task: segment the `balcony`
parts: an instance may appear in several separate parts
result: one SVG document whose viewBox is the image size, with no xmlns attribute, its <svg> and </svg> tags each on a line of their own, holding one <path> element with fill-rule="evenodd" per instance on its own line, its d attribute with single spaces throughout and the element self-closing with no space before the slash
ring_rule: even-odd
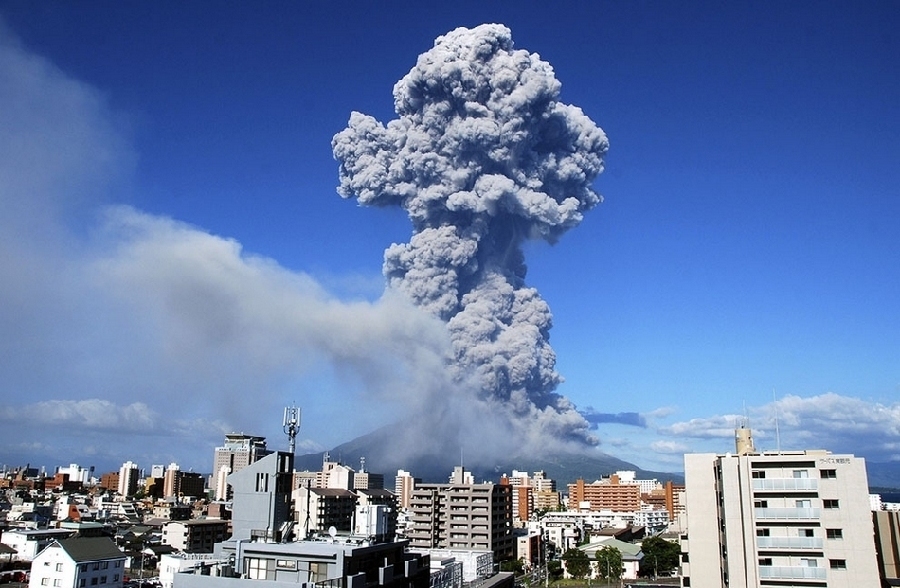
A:
<svg viewBox="0 0 900 588">
<path fill-rule="evenodd" d="M 776 479 L 752 479 L 752 489 L 756 491 L 780 492 L 799 491 L 817 491 L 817 486 L 818 480 L 814 478 L 780 478 Z"/>
<path fill-rule="evenodd" d="M 757 545 L 758 549 L 811 549 L 822 550 L 824 542 L 822 538 L 818 537 L 757 537 Z"/>
<path fill-rule="evenodd" d="M 759 575 L 761 579 L 781 579 L 804 580 L 824 580 L 826 577 L 826 569 L 822 567 L 792 566 L 759 566 Z"/>
<path fill-rule="evenodd" d="M 767 519 L 768 520 L 814 520 L 820 518 L 820 508 L 788 508 L 754 508 L 754 513 L 757 520 Z"/>
</svg>

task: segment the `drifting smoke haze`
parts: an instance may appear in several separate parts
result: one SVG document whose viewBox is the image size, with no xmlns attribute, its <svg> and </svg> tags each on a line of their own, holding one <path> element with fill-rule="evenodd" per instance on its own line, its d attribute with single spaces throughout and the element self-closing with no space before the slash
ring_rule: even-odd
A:
<svg viewBox="0 0 900 588">
<path fill-rule="evenodd" d="M 397 118 L 384 125 L 372 117 L 354 111 L 346 129 L 334 136 L 333 151 L 340 164 L 340 194 L 369 206 L 402 206 L 414 225 L 410 242 L 391 245 L 385 253 L 383 270 L 390 290 L 402 292 L 417 305 L 446 322 L 452 347 L 447 362 L 450 382 L 429 393 L 445 435 L 462 434 L 461 426 L 512 432 L 519 449 L 545 447 L 550 443 L 580 446 L 597 444 L 588 422 L 568 399 L 555 392 L 561 378 L 555 369 L 556 356 L 548 341 L 552 318 L 549 307 L 536 290 L 525 284 L 526 268 L 522 246 L 527 238 L 553 242 L 582 220 L 583 214 L 601 201 L 591 184 L 601 171 L 608 138 L 579 108 L 559 102 L 560 85 L 550 65 L 532 53 L 514 48 L 509 28 L 491 23 L 471 29 L 459 28 L 437 39 L 432 49 L 420 56 L 415 67 L 393 87 Z M 442 435 L 437 429 L 428 428 L 433 436 Z"/>
</svg>

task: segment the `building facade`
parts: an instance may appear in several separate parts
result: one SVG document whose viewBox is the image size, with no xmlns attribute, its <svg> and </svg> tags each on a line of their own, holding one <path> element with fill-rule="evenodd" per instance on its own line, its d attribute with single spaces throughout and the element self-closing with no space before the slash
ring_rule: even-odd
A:
<svg viewBox="0 0 900 588">
<path fill-rule="evenodd" d="M 137 492 L 139 475 L 139 470 L 138 465 L 130 461 L 126 461 L 121 467 L 119 471 L 118 483 L 117 490 L 118 494 L 124 497 L 132 496 Z"/>
<path fill-rule="evenodd" d="M 738 455 L 685 454 L 687 536 L 683 536 L 682 585 L 697 588 L 753 587 L 774 586 L 849 587 L 878 586 L 879 582 L 864 460 L 850 455 L 834 455 L 825 451 L 756 452 L 739 444 Z"/>
<path fill-rule="evenodd" d="M 444 484 L 420 484 L 413 490 L 410 503 L 410 521 L 406 532 L 412 547 L 420 548 L 469 549 L 492 551 L 495 562 L 511 559 L 515 551 L 515 541 L 512 531 L 512 486 L 505 484 L 448 483 Z M 457 467 L 452 480 L 472 480 L 462 468 Z"/>
<path fill-rule="evenodd" d="M 641 509 L 641 486 L 633 481 L 622 481 L 616 473 L 609 478 L 586 484 L 582 478 L 573 483 L 568 485 L 570 510 L 587 510 L 596 511 L 609 510 L 615 512 L 633 512 Z"/>
<path fill-rule="evenodd" d="M 116 546 L 112 540 L 106 537 L 93 537 L 89 538 L 77 537 L 53 542 L 36 557 L 32 566 L 29 582 L 29 588 L 44 588 L 48 587 L 63 588 L 122 588 L 124 579 L 124 565 L 126 557 Z"/>
<path fill-rule="evenodd" d="M 267 449 L 265 437 L 252 436 L 243 434 L 232 433 L 225 436 L 224 445 L 215 449 L 213 469 L 215 477 L 214 487 L 216 500 L 226 500 L 230 498 L 227 483 L 227 476 L 237 472 L 272 452 Z"/>
<path fill-rule="evenodd" d="M 188 553 L 213 553 L 215 544 L 224 541 L 229 535 L 229 521 L 218 519 L 195 519 L 183 521 L 170 521 L 163 525 L 162 536 L 162 542 L 180 551 Z"/>
</svg>

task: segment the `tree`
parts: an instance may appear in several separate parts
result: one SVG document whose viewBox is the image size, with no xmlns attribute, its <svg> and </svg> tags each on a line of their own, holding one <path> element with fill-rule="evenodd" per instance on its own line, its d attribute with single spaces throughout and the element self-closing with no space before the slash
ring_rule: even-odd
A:
<svg viewBox="0 0 900 588">
<path fill-rule="evenodd" d="M 517 576 L 521 576 L 524 572 L 524 562 L 522 558 L 515 560 L 508 560 L 500 562 L 500 570 L 506 572 L 513 572 Z"/>
<path fill-rule="evenodd" d="M 679 566 L 680 554 L 680 544 L 665 540 L 659 537 L 651 537 L 643 541 L 641 545 L 641 549 L 643 553 L 643 559 L 641 563 L 641 574 L 645 576 L 651 576 L 655 577 L 661 574 L 668 574 L 674 570 Z"/>
<path fill-rule="evenodd" d="M 601 578 L 608 580 L 618 580 L 622 574 L 622 555 L 619 549 L 608 545 L 598 549 L 595 553 L 595 558 L 598 563 L 598 571 Z"/>
<path fill-rule="evenodd" d="M 550 580 L 554 581 L 560 578 L 563 574 L 562 565 L 559 560 L 549 560 L 547 563 L 547 570 Z"/>
<path fill-rule="evenodd" d="M 565 569 L 573 578 L 580 579 L 586 576 L 590 567 L 590 561 L 587 555 L 579 549 L 575 548 L 571 548 L 564 553 L 561 559 L 565 562 Z"/>
</svg>

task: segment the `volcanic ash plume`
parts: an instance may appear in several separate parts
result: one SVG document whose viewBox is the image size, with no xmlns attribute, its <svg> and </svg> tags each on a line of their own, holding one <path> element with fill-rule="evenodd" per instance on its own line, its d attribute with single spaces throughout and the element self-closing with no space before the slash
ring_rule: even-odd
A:
<svg viewBox="0 0 900 588">
<path fill-rule="evenodd" d="M 367 205 L 402 205 L 414 225 L 410 243 L 393 245 L 385 251 L 384 272 L 390 285 L 448 323 L 453 350 L 448 363 L 455 381 L 475 388 L 480 400 L 526 430 L 565 439 L 592 442 L 588 425 L 568 400 L 554 392 L 561 378 L 555 370 L 555 354 L 548 342 L 551 319 L 550 309 L 534 288 L 525 287 L 524 239 L 539 238 L 552 242 L 581 221 L 583 213 L 601 201 L 590 185 L 603 168 L 602 157 L 609 147 L 605 134 L 579 108 L 559 102 L 560 86 L 550 65 L 534 54 L 514 49 L 509 28 L 494 24 L 453 31 L 437 39 L 432 49 L 420 56 L 415 67 L 393 87 L 397 118 L 385 126 L 370 116 L 353 112 L 348 127 L 333 138 L 333 151 L 340 164 L 340 195 Z"/>
</svg>

